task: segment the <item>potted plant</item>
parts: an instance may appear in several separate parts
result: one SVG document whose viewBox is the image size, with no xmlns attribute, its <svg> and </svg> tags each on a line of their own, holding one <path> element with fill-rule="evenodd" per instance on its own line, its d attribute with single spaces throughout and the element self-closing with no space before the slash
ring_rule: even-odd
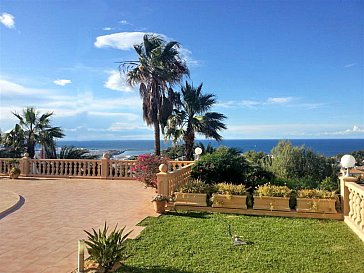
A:
<svg viewBox="0 0 364 273">
<path fill-rule="evenodd" d="M 311 189 L 302 189 L 297 192 L 297 212 L 306 212 L 329 213 L 337 213 L 335 206 L 336 200 L 336 196 L 335 192 L 325 191 L 327 190 Z"/>
<path fill-rule="evenodd" d="M 210 186 L 206 184 L 202 181 L 197 179 L 190 179 L 186 184 L 179 187 L 175 193 L 175 205 L 201 206 L 206 207 L 207 205 L 207 196 L 210 191 Z"/>
<path fill-rule="evenodd" d="M 247 209 L 247 194 L 246 189 L 244 184 L 237 185 L 224 183 L 220 183 L 216 185 L 216 193 L 212 195 L 212 198 L 213 202 L 212 207 L 230 208 L 243 209 Z"/>
<path fill-rule="evenodd" d="M 9 173 L 9 177 L 12 179 L 18 179 L 19 176 L 21 172 L 19 168 L 14 166 L 10 169 Z"/>
<path fill-rule="evenodd" d="M 170 199 L 169 197 L 161 195 L 162 194 L 157 194 L 152 200 L 155 212 L 162 214 L 165 212 L 166 205 L 167 203 Z"/>
<path fill-rule="evenodd" d="M 289 202 L 289 198 L 292 190 L 285 186 L 279 186 L 273 185 L 269 184 L 262 185 L 258 187 L 254 194 L 254 209 L 264 210 L 268 210 L 273 211 L 273 210 L 286 211 L 290 211 Z"/>
</svg>

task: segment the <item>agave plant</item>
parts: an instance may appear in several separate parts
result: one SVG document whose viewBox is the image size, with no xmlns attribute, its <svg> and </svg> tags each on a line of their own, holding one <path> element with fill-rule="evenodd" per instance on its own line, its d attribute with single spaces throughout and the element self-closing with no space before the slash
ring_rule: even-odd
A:
<svg viewBox="0 0 364 273">
<path fill-rule="evenodd" d="M 103 230 L 98 230 L 92 229 L 93 233 L 84 230 L 88 236 L 88 241 L 85 241 L 85 244 L 89 247 L 87 247 L 90 258 L 97 262 L 99 265 L 105 269 L 105 272 L 108 272 L 116 263 L 121 261 L 126 258 L 124 251 L 124 247 L 123 243 L 127 237 L 132 231 L 130 231 L 123 235 L 126 226 L 118 230 L 116 225 L 113 231 L 108 235 L 108 227 L 105 223 Z"/>
</svg>

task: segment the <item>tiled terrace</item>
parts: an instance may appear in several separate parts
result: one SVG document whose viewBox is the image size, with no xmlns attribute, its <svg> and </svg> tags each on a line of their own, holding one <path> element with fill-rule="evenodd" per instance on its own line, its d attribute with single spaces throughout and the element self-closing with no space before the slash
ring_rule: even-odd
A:
<svg viewBox="0 0 364 273">
<path fill-rule="evenodd" d="M 143 185 L 136 181 L 125 180 L 121 181 L 90 179 L 70 179 L 22 178 L 18 180 L 12 180 L 0 176 L 0 190 L 10 191 L 19 194 L 22 198 L 17 210 L 0 216 L 0 273 L 63 273 L 70 272 L 77 267 L 77 241 L 86 237 L 83 231 L 102 227 L 105 221 L 112 227 L 116 224 L 120 226 L 127 225 L 127 230 L 134 229 L 134 237 L 142 228 L 134 226 L 146 217 L 156 215 L 153 210 L 150 201 L 155 192 L 151 189 L 145 189 Z"/>
</svg>

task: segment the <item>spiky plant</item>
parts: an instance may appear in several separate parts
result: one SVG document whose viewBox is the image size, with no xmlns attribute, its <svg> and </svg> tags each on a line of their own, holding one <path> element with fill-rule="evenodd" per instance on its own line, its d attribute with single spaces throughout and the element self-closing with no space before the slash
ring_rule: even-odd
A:
<svg viewBox="0 0 364 273">
<path fill-rule="evenodd" d="M 116 263 L 121 261 L 126 258 L 124 251 L 124 247 L 123 243 L 127 237 L 132 231 L 130 231 L 124 234 L 125 226 L 121 229 L 117 229 L 117 224 L 113 231 L 108 235 L 108 227 L 105 222 L 103 230 L 99 229 L 98 231 L 92 228 L 92 233 L 84 230 L 88 236 L 88 241 L 85 241 L 91 259 L 95 261 L 108 272 Z"/>
</svg>

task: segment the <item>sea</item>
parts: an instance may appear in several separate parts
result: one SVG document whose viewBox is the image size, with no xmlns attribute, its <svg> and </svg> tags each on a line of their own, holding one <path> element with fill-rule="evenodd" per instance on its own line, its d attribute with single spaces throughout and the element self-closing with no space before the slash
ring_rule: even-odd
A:
<svg viewBox="0 0 364 273">
<path fill-rule="evenodd" d="M 111 152 L 114 158 L 125 158 L 153 152 L 154 142 L 153 140 L 104 140 L 82 141 L 68 141 L 60 140 L 56 143 L 59 150 L 62 146 L 75 146 L 75 147 L 88 149 L 91 153 L 101 155 L 106 152 Z M 291 145 L 300 146 L 304 145 L 307 148 L 309 148 L 318 153 L 328 157 L 334 156 L 340 154 L 347 154 L 359 150 L 364 150 L 364 139 L 290 139 Z M 196 140 L 195 143 L 202 143 L 206 146 L 210 143 L 213 147 L 224 146 L 238 149 L 242 153 L 250 150 L 259 151 L 270 153 L 273 147 L 277 145 L 280 139 L 226 139 L 219 142 L 204 139 L 202 140 Z M 161 148 L 164 149 L 172 145 L 172 141 L 165 142 L 161 139 Z"/>
</svg>

